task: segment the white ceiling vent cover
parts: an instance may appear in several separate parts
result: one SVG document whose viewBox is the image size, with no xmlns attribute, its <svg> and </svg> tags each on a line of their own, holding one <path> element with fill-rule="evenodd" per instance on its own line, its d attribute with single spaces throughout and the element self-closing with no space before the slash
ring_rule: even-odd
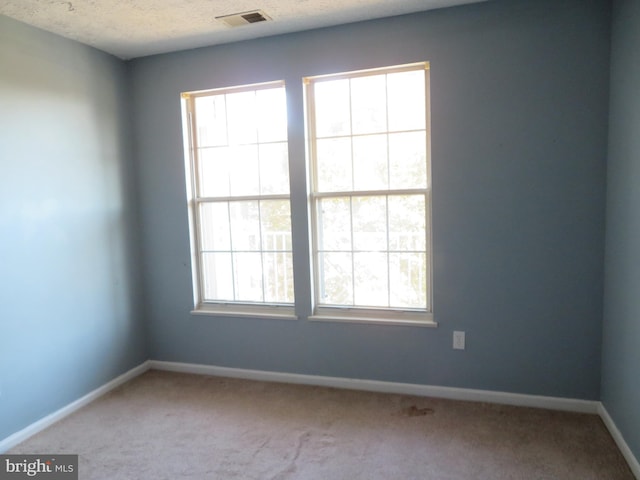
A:
<svg viewBox="0 0 640 480">
<path fill-rule="evenodd" d="M 270 17 L 261 10 L 253 10 L 250 11 L 221 16 L 215 18 L 220 21 L 231 27 L 237 27 L 259 22 L 272 21 L 271 17 Z"/>
</svg>

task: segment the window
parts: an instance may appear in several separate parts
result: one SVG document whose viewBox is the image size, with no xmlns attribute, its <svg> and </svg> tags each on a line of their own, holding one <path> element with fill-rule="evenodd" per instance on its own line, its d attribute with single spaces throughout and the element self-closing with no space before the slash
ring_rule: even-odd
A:
<svg viewBox="0 0 640 480">
<path fill-rule="evenodd" d="M 286 102 L 284 83 L 271 83 L 183 94 L 186 160 L 187 164 L 194 280 L 195 313 L 208 311 L 232 314 L 258 312 L 262 315 L 292 316 L 294 299 L 289 188 Z"/>
<path fill-rule="evenodd" d="M 431 208 L 428 88 L 428 62 L 397 67 L 306 78 L 311 186 L 314 282 L 314 316 L 358 321 L 377 319 L 431 323 L 431 251 L 430 216 Z"/>
<path fill-rule="evenodd" d="M 303 78 L 304 98 L 299 89 L 291 93 L 290 109 L 306 110 L 306 125 L 287 125 L 287 102 L 284 81 L 186 93 L 182 95 L 195 313 L 229 316 L 248 316 L 340 321 L 371 322 L 434 326 L 432 311 L 430 130 L 429 121 L 429 63 L 419 63 L 393 67 Z M 299 272 L 312 271 L 296 279 L 298 293 L 304 292 L 304 298 L 294 299 L 293 256 Z M 311 245 L 299 242 L 293 252 L 292 229 L 301 239 L 311 232 Z M 290 170 L 288 132 L 292 132 L 292 165 Z M 304 144 L 307 148 L 308 168 L 304 168 Z M 290 184 L 296 187 L 290 199 Z M 291 203 L 296 207 L 292 221 Z"/>
</svg>

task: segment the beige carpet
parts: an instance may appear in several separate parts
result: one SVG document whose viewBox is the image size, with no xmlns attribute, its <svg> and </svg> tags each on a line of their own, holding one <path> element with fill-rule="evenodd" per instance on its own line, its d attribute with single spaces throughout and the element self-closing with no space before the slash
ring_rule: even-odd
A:
<svg viewBox="0 0 640 480">
<path fill-rule="evenodd" d="M 633 476 L 598 416 L 406 396 L 352 391 L 150 371 L 105 396 L 13 449 L 10 453 L 61 453 L 79 454 L 80 479 L 138 480 L 185 479 L 301 479 L 328 480 L 383 479 L 486 480 L 519 479 L 633 480 Z"/>
</svg>

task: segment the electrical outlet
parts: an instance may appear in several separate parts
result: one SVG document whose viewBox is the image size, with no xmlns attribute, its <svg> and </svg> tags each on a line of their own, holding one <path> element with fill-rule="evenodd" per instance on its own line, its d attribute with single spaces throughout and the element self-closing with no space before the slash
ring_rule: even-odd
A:
<svg viewBox="0 0 640 480">
<path fill-rule="evenodd" d="M 462 350 L 466 349 L 465 348 L 465 332 L 463 331 L 453 331 L 453 349 Z"/>
</svg>

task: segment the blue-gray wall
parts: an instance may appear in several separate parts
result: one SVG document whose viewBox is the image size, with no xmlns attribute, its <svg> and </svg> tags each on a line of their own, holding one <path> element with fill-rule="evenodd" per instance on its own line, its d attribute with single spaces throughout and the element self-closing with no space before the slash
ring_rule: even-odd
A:
<svg viewBox="0 0 640 480">
<path fill-rule="evenodd" d="M 616 0 L 613 7 L 609 141 L 607 205 L 607 221 L 605 279 L 605 297 L 603 353 L 602 401 L 636 457 L 640 459 L 640 100 L 640 3 L 636 0 Z"/>
<path fill-rule="evenodd" d="M 498 1 L 139 59 L 131 63 L 133 102 L 141 216 L 150 354 L 154 359 L 276 371 L 442 385 L 590 399 L 599 399 L 601 344 L 610 21 L 609 2 L 597 0 Z M 308 248 L 301 76 L 430 60 L 431 66 L 434 199 L 433 209 L 435 281 L 434 302 L 438 329 L 310 322 Z M 293 217 L 299 226 L 293 231 L 298 321 L 191 316 L 192 296 L 179 92 L 285 79 L 289 97 Z M 452 351 L 451 330 L 467 331 L 467 350 Z"/>
<path fill-rule="evenodd" d="M 138 306 L 141 280 L 134 241 L 136 232 L 128 109 L 127 65 L 114 57 L 0 16 L 0 440 L 75 400 L 148 358 Z"/>
</svg>

